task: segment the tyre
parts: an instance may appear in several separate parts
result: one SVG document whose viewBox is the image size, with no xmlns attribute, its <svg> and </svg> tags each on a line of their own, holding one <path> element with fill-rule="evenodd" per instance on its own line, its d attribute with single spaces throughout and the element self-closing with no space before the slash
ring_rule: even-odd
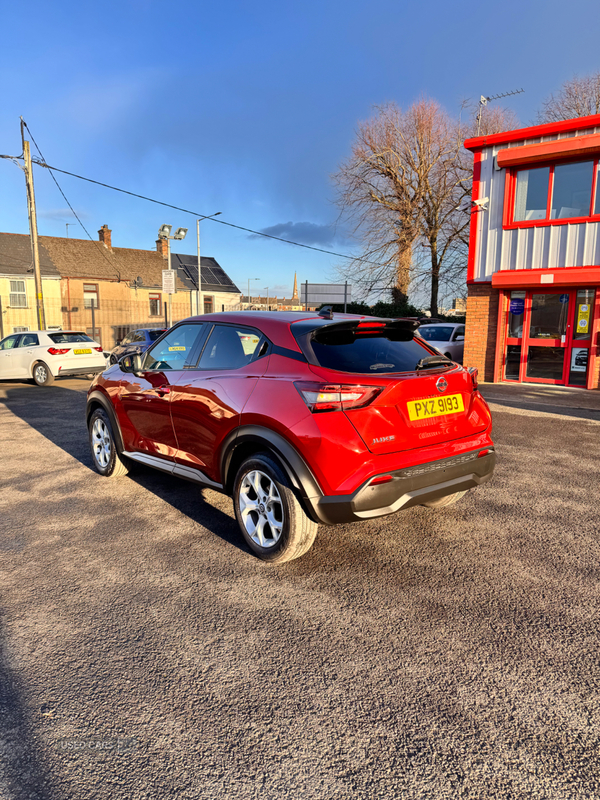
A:
<svg viewBox="0 0 600 800">
<path fill-rule="evenodd" d="M 111 355 L 109 361 L 109 365 L 112 366 L 118 363 L 118 359 L 113 355 Z"/>
<path fill-rule="evenodd" d="M 97 408 L 91 415 L 88 425 L 90 446 L 95 468 L 102 475 L 106 477 L 118 477 L 128 474 L 129 468 L 125 461 L 118 453 L 111 424 L 107 414 L 103 409 Z"/>
<path fill-rule="evenodd" d="M 49 368 L 45 363 L 40 361 L 35 364 L 32 371 L 32 376 L 35 383 L 39 386 L 50 386 L 54 381 L 54 377 Z"/>
<path fill-rule="evenodd" d="M 424 503 L 423 505 L 430 508 L 438 508 L 448 506 L 453 504 L 460 500 L 467 492 L 467 490 L 454 493 L 441 498 Z"/>
<path fill-rule="evenodd" d="M 446 357 L 451 360 L 454 360 L 451 354 L 449 353 L 445 353 L 445 357 Z"/>
<path fill-rule="evenodd" d="M 233 495 L 235 514 L 244 540 L 257 557 L 272 564 L 278 564 L 297 558 L 307 552 L 313 544 L 319 526 L 305 514 L 283 470 L 270 456 L 261 453 L 249 458 L 241 465 L 235 478 Z"/>
</svg>

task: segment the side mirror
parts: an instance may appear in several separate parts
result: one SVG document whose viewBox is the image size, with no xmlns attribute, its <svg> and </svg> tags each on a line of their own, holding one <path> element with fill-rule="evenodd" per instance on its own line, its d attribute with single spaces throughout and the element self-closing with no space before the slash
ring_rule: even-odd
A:
<svg viewBox="0 0 600 800">
<path fill-rule="evenodd" d="M 122 357 L 119 361 L 119 366 L 122 372 L 134 374 L 140 373 L 142 370 L 142 356 L 138 353 L 133 353 Z"/>
</svg>

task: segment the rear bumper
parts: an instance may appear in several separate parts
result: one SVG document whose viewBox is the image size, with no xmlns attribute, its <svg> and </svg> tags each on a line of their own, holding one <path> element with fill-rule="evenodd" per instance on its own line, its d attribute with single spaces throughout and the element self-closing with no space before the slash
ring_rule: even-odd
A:
<svg viewBox="0 0 600 800">
<path fill-rule="evenodd" d="M 323 524 L 334 524 L 358 521 L 391 514 L 403 509 L 433 501 L 457 492 L 468 490 L 488 481 L 492 476 L 496 459 L 495 451 L 489 446 L 458 456 L 385 473 L 392 476 L 392 481 L 374 486 L 370 483 L 376 475 L 368 480 L 351 495 L 327 496 L 312 499 L 311 506 L 316 519 Z M 481 458 L 478 453 L 487 451 Z"/>
</svg>

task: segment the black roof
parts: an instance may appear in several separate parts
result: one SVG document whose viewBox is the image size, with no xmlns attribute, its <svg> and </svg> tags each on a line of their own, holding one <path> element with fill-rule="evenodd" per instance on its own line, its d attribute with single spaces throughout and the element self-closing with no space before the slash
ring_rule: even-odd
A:
<svg viewBox="0 0 600 800">
<path fill-rule="evenodd" d="M 240 294 L 239 289 L 214 258 L 201 256 L 201 291 L 212 292 L 226 292 Z M 171 253 L 171 267 L 176 269 L 179 279 L 190 289 L 194 291 L 199 289 L 198 282 L 198 263 L 197 256 L 183 255 Z"/>
</svg>

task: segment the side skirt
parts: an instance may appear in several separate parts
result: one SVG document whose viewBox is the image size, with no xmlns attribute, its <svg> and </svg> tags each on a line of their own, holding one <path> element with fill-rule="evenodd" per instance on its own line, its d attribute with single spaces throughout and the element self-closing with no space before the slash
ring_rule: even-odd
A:
<svg viewBox="0 0 600 800">
<path fill-rule="evenodd" d="M 142 464 L 186 480 L 192 481 L 219 491 L 223 491 L 223 485 L 213 481 L 200 471 L 191 467 L 180 465 L 173 462 L 168 462 L 160 458 L 144 453 L 123 451 L 123 455 L 132 460 Z"/>
</svg>

